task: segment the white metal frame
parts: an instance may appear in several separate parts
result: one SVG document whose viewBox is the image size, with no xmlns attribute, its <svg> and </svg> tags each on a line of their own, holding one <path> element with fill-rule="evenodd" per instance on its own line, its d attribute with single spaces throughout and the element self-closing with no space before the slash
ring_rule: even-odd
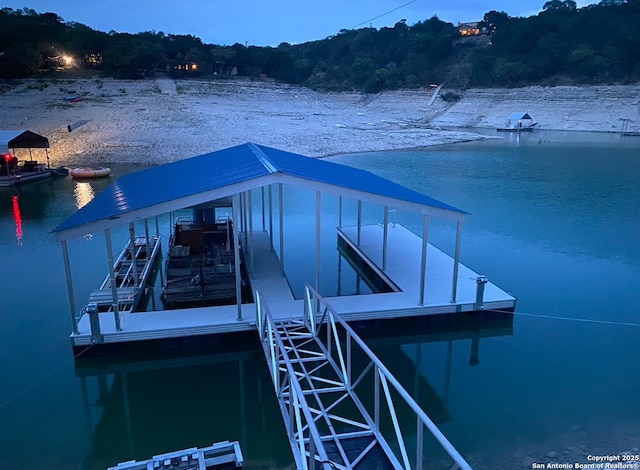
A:
<svg viewBox="0 0 640 470">
<path fill-rule="evenodd" d="M 325 468 L 352 469 L 368 458 L 379 459 L 382 450 L 389 466 L 400 469 L 422 469 L 426 465 L 424 444 L 425 428 L 453 461 L 452 469 L 471 470 L 469 465 L 415 401 L 355 332 L 312 287 L 306 285 L 304 321 L 275 322 L 260 294 L 256 292 L 257 325 L 298 469 L 306 470 L 318 464 Z M 400 405 L 404 411 L 409 409 L 414 416 L 416 427 L 408 430 L 402 428 L 396 411 Z M 344 445 L 355 439 L 368 439 L 368 444 L 356 455 Z M 373 397 L 372 403 L 366 402 L 357 396 L 361 392 Z"/>
<path fill-rule="evenodd" d="M 179 468 L 187 468 L 197 470 L 204 470 L 218 466 L 241 468 L 244 460 L 240 446 L 239 441 L 222 441 L 205 448 L 192 448 L 176 451 L 154 456 L 150 459 L 143 461 L 132 461 L 122 462 L 113 467 L 109 467 L 108 470 L 134 470 L 163 469 L 176 468 L 175 460 L 179 462 Z"/>
</svg>

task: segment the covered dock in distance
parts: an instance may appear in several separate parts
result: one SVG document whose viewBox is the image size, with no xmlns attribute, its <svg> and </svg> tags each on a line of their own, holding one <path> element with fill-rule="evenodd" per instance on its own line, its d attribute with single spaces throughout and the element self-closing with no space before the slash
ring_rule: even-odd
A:
<svg viewBox="0 0 640 470">
<path fill-rule="evenodd" d="M 48 138 L 28 130 L 0 130 L 0 153 L 2 157 L 0 161 L 0 186 L 11 186 L 29 181 L 38 180 L 52 176 L 55 172 L 62 171 L 58 169 L 53 171 L 50 167 L 50 159 L 49 152 L 50 144 Z M 44 152 L 46 163 L 34 159 L 34 149 Z"/>
<path fill-rule="evenodd" d="M 109 254 L 111 229 L 141 222 L 182 209 L 203 206 L 220 199 L 232 198 L 232 208 L 234 248 L 239 251 L 241 239 L 252 288 L 260 293 L 278 319 L 299 319 L 303 312 L 302 299 L 295 298 L 287 276 L 287 247 L 301 243 L 288 229 L 284 200 L 284 188 L 292 187 L 315 194 L 314 202 L 308 208 L 309 223 L 313 224 L 315 236 L 304 260 L 315 267 L 315 279 L 303 279 L 320 291 L 323 253 L 322 233 L 328 230 L 349 247 L 349 256 L 367 271 L 381 277 L 392 287 L 390 292 L 332 297 L 327 299 L 345 319 L 369 320 L 475 311 L 487 307 L 514 311 L 516 299 L 460 263 L 460 248 L 463 223 L 467 215 L 464 211 L 365 171 L 268 147 L 249 143 L 129 174 L 116 181 L 53 231 L 61 243 L 67 277 L 72 328 L 71 340 L 73 348 L 80 351 L 94 344 L 105 346 L 131 342 L 250 331 L 255 330 L 255 304 L 242 304 L 182 309 L 180 315 L 164 310 L 128 313 L 123 322 L 116 307 L 112 313 L 99 315 L 92 321 L 85 316 L 78 318 L 67 245 L 68 241 L 104 230 Z M 456 225 L 455 249 L 452 258 L 428 243 L 430 218 L 442 218 Z M 411 212 L 422 218 L 422 238 L 396 224 L 388 223 L 391 208 Z M 327 228 L 323 220 L 323 200 L 330 196 L 338 199 L 338 225 Z M 368 226 L 362 224 L 363 203 L 379 208 L 381 223 Z M 356 221 L 349 228 L 343 221 L 343 208 L 346 200 L 357 203 Z M 236 291 L 240 290 L 240 269 L 236 266 Z"/>
<path fill-rule="evenodd" d="M 532 131 L 537 124 L 531 117 L 527 112 L 512 112 L 509 116 L 506 122 L 505 127 L 498 128 L 497 131 L 511 131 L 515 132 L 524 131 Z"/>
</svg>

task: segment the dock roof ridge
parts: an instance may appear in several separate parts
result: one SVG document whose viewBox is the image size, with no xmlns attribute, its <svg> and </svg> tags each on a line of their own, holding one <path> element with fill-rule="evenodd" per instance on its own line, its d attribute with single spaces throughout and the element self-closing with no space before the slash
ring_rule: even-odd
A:
<svg viewBox="0 0 640 470">
<path fill-rule="evenodd" d="M 247 146 L 269 173 L 275 173 L 282 172 L 282 169 L 264 152 L 262 147 L 257 145 L 252 142 L 247 142 L 245 145 Z"/>
</svg>

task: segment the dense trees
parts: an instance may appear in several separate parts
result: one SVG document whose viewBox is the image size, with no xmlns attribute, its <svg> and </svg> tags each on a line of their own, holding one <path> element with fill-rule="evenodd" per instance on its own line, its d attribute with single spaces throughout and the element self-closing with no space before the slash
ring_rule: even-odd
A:
<svg viewBox="0 0 640 470">
<path fill-rule="evenodd" d="M 473 84 L 478 85 L 500 85 L 513 86 L 535 83 L 549 84 L 571 82 L 587 83 L 633 81 L 640 79 L 640 68 L 636 59 L 640 53 L 640 39 L 635 26 L 640 20 L 640 0 L 604 0 L 598 4 L 578 9 L 573 1 L 552 0 L 545 3 L 540 14 L 527 18 L 509 18 L 496 32 L 492 39 L 492 45 L 476 60 Z"/>
<path fill-rule="evenodd" d="M 283 43 L 276 47 L 260 47 L 238 44 L 230 46 L 210 45 L 193 36 L 148 32 L 133 34 L 99 32 L 79 23 L 67 23 L 55 13 L 38 13 L 30 9 L 15 10 L 7 8 L 0 10 L 0 78 L 11 78 L 32 76 L 50 69 L 67 65 L 61 59 L 68 54 L 75 57 L 75 68 L 93 67 L 108 75 L 124 78 L 135 78 L 163 71 L 173 74 L 237 74 L 253 77 L 264 76 L 321 89 L 339 90 L 354 89 L 375 92 L 383 89 L 421 86 L 443 82 L 450 86 L 516 86 L 528 84 L 583 83 L 634 81 L 640 79 L 640 35 L 636 31 L 640 18 L 640 0 L 603 0 L 597 4 L 581 8 L 572 0 L 547 0 L 538 15 L 526 18 L 511 18 L 506 13 L 493 10 L 485 14 L 480 24 L 491 38 L 462 38 L 454 26 L 435 17 L 408 26 L 403 20 L 390 27 L 343 30 L 325 39 L 294 45 Z"/>
</svg>

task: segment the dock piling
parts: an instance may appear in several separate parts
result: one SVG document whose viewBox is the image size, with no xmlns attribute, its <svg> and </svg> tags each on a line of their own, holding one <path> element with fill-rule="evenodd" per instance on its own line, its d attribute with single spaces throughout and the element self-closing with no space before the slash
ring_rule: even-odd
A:
<svg viewBox="0 0 640 470">
<path fill-rule="evenodd" d="M 476 298 L 474 308 L 476 310 L 482 310 L 483 306 L 484 288 L 488 281 L 488 277 L 481 275 L 476 278 L 477 287 L 476 290 Z"/>
<path fill-rule="evenodd" d="M 98 344 L 103 342 L 103 336 L 101 333 L 99 315 L 98 308 L 97 304 L 93 303 L 89 303 L 85 308 L 85 312 L 89 315 L 91 331 L 91 344 Z"/>
</svg>

